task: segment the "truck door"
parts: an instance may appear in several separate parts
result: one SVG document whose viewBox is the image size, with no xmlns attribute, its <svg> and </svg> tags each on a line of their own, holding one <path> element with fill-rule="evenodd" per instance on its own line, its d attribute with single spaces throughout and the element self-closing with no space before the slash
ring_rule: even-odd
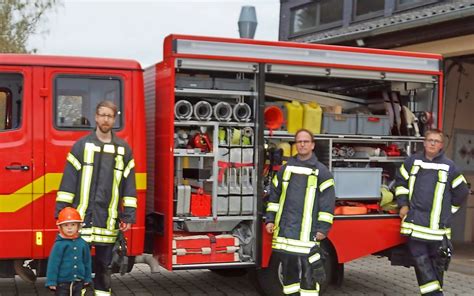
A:
<svg viewBox="0 0 474 296">
<path fill-rule="evenodd" d="M 0 178 L 1 182 L 0 191 L 0 245 L 0 258 L 31 256 L 33 239 L 32 229 L 33 197 L 41 195 L 42 188 L 39 186 L 42 180 L 40 176 L 33 177 L 33 142 L 34 126 L 32 96 L 33 80 L 31 67 L 9 66 L 0 66 Z M 13 244 L 7 242 L 22 242 Z M 34 194 L 35 190 L 39 194 Z"/>
<path fill-rule="evenodd" d="M 114 127 L 120 137 L 124 138 L 131 144 L 131 123 L 132 113 L 128 114 L 126 125 L 125 120 L 125 103 L 123 99 L 124 81 L 130 80 L 130 76 L 124 76 L 123 71 L 103 70 L 96 69 L 62 68 L 45 68 L 45 78 L 49 85 L 47 85 L 48 93 L 45 103 L 45 137 L 48 147 L 45 153 L 45 171 L 48 177 L 46 181 L 46 187 L 56 189 L 47 194 L 46 202 L 44 206 L 45 224 L 45 246 L 50 246 L 54 241 L 57 231 L 54 218 L 56 191 L 59 187 L 66 162 L 66 157 L 72 146 L 78 139 L 90 133 L 95 128 L 95 106 L 104 99 L 114 101 L 121 111 Z"/>
</svg>

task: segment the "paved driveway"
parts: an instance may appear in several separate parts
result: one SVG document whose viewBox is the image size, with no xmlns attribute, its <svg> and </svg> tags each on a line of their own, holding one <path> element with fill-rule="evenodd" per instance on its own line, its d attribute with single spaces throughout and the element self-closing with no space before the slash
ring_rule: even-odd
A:
<svg viewBox="0 0 474 296">
<path fill-rule="evenodd" d="M 159 273 L 151 274 L 147 265 L 138 264 L 131 273 L 123 276 L 113 275 L 113 287 L 114 295 L 135 295 L 139 296 L 160 295 L 259 295 L 247 276 L 231 277 L 223 277 L 207 270 L 194 270 L 169 272 L 162 269 Z M 409 269 L 402 267 L 392 267 L 387 259 L 370 256 L 345 265 L 345 279 L 342 287 L 332 287 L 323 295 L 375 295 L 419 295 L 413 269 Z M 43 287 L 45 279 L 38 279 L 36 284 L 27 284 L 17 277 L 13 279 L 0 279 L 0 296 L 21 295 L 53 295 Z M 445 295 L 474 295 L 474 275 L 468 275 L 455 272 L 448 272 L 446 276 Z"/>
</svg>

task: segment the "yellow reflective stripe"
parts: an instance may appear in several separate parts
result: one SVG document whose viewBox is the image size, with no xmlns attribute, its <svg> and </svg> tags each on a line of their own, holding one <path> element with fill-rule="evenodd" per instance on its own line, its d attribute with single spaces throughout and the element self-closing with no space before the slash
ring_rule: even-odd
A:
<svg viewBox="0 0 474 296">
<path fill-rule="evenodd" d="M 285 170 L 285 172 L 287 171 L 291 173 L 301 174 L 308 175 L 315 174 L 313 175 L 318 175 L 319 171 L 318 169 L 314 170 L 310 168 L 298 166 L 287 166 Z"/>
<path fill-rule="evenodd" d="M 72 164 L 75 168 L 75 169 L 79 171 L 80 170 L 82 166 L 80 162 L 77 159 L 72 153 L 68 153 L 67 157 L 67 161 Z"/>
<path fill-rule="evenodd" d="M 314 241 L 304 241 L 287 238 L 281 237 L 277 237 L 272 240 L 278 243 L 281 243 L 289 245 L 298 246 L 300 247 L 311 248 L 316 245 L 316 242 Z"/>
<path fill-rule="evenodd" d="M 441 217 L 442 206 L 446 184 L 444 182 L 448 181 L 447 180 L 447 172 L 445 171 L 441 171 L 441 169 L 438 173 L 439 182 L 436 183 L 434 194 L 433 204 L 430 215 L 430 228 L 433 229 L 439 229 L 439 225 Z"/>
<path fill-rule="evenodd" d="M 334 179 L 330 178 L 332 179 L 329 179 L 320 184 L 319 188 L 320 192 L 322 192 L 326 189 L 330 187 L 335 185 Z"/>
<path fill-rule="evenodd" d="M 301 229 L 300 234 L 300 240 L 304 241 L 308 241 L 312 240 L 310 236 L 312 223 L 314 203 L 316 199 L 317 177 L 314 175 L 310 175 L 307 179 L 307 185 L 304 204 L 303 212 Z"/>
<path fill-rule="evenodd" d="M 309 263 L 313 263 L 321 259 L 321 255 L 318 253 L 317 253 L 313 255 L 308 258 Z"/>
<path fill-rule="evenodd" d="M 429 293 L 434 291 L 441 290 L 441 288 L 440 284 L 438 280 L 436 280 L 425 284 L 421 286 L 420 287 L 420 292 L 423 294 Z"/>
<path fill-rule="evenodd" d="M 83 164 L 84 162 L 81 179 L 81 188 L 79 204 L 78 203 L 77 209 L 81 216 L 84 217 L 88 206 L 91 183 L 92 179 L 93 171 L 94 156 L 95 152 L 100 152 L 100 148 L 93 143 L 85 143 Z"/>
<path fill-rule="evenodd" d="M 125 154 L 125 148 L 121 146 L 117 147 L 117 153 L 120 155 L 124 156 Z"/>
<path fill-rule="evenodd" d="M 462 182 L 467 183 L 467 182 L 464 176 L 462 175 L 460 175 L 452 181 L 452 187 L 453 189 L 460 185 Z"/>
<path fill-rule="evenodd" d="M 418 159 L 414 161 L 414 165 L 422 167 L 424 169 L 440 170 L 449 171 L 449 165 L 445 164 L 434 163 L 430 162 L 425 162 L 419 159 Z"/>
<path fill-rule="evenodd" d="M 115 165 L 116 169 L 114 171 L 114 175 L 112 187 L 112 194 L 108 210 L 108 216 L 106 224 L 108 229 L 115 229 L 115 224 L 118 217 L 118 208 L 120 196 L 119 193 L 119 188 L 123 174 L 122 170 L 124 166 L 123 159 L 123 155 L 117 155 L 115 159 L 116 164 Z"/>
<path fill-rule="evenodd" d="M 289 252 L 300 254 L 309 254 L 311 248 L 306 247 L 302 247 L 290 245 L 282 243 L 272 242 L 272 248 L 278 250 L 283 250 Z"/>
<path fill-rule="evenodd" d="M 107 153 L 111 153 L 111 154 L 115 153 L 115 146 L 110 144 L 105 144 L 103 148 L 103 152 Z"/>
<path fill-rule="evenodd" d="M 89 235 L 85 234 L 86 235 L 81 235 L 81 236 L 86 242 L 91 243 L 95 242 L 100 243 L 115 243 L 116 239 L 116 237 L 104 236 L 96 234 Z"/>
<path fill-rule="evenodd" d="M 286 194 L 288 185 L 288 182 L 291 176 L 291 172 L 286 170 L 283 173 L 282 192 L 280 197 L 279 204 L 280 205 L 275 217 L 275 227 L 273 235 L 275 237 L 277 237 L 279 232 L 279 225 L 286 198 Z"/>
<path fill-rule="evenodd" d="M 82 228 L 80 231 L 82 235 L 87 235 L 96 234 L 110 236 L 117 236 L 119 232 L 120 231 L 116 229 L 112 230 L 104 228 L 98 227 L 89 227 L 85 228 Z"/>
<path fill-rule="evenodd" d="M 411 200 L 413 192 L 414 185 L 416 180 L 416 175 L 418 172 L 420 168 L 419 166 L 413 166 L 411 170 L 411 175 L 410 175 L 408 183 L 409 187 L 409 200 Z"/>
<path fill-rule="evenodd" d="M 94 295 L 97 296 L 109 296 L 111 295 L 111 291 L 103 291 L 95 289 L 94 291 Z"/>
<path fill-rule="evenodd" d="M 283 293 L 286 294 L 290 294 L 297 293 L 300 289 L 300 283 L 294 283 L 289 285 L 283 286 Z"/>
<path fill-rule="evenodd" d="M 132 160 L 130 160 L 125 169 L 123 175 L 124 173 L 124 177 L 127 178 L 130 173 L 130 172 L 135 166 L 135 162 L 133 158 Z"/>
<path fill-rule="evenodd" d="M 315 290 L 308 290 L 300 289 L 300 296 L 318 296 L 319 294 L 319 287 L 317 283 L 316 284 Z"/>
<path fill-rule="evenodd" d="M 396 196 L 409 194 L 409 190 L 406 188 L 402 186 L 398 186 L 397 188 L 396 186 L 395 194 Z"/>
<path fill-rule="evenodd" d="M 333 214 L 326 212 L 319 212 L 318 217 L 318 221 L 321 221 L 326 222 L 332 224 L 333 222 L 333 218 L 334 218 Z"/>
<path fill-rule="evenodd" d="M 272 180 L 273 185 L 277 188 L 278 186 L 278 179 L 276 174 L 275 174 Z"/>
<path fill-rule="evenodd" d="M 267 205 L 267 211 L 270 212 L 277 212 L 279 210 L 280 206 L 278 203 L 273 203 L 269 202 Z"/>
<path fill-rule="evenodd" d="M 457 212 L 460 208 L 460 206 L 456 206 L 452 205 L 451 208 L 451 213 L 453 214 Z"/>
<path fill-rule="evenodd" d="M 408 180 L 409 176 L 408 172 L 407 171 L 404 166 L 404 164 L 402 164 L 399 170 L 400 172 L 400 173 L 405 180 Z"/>
<path fill-rule="evenodd" d="M 131 197 L 125 196 L 127 197 L 123 197 L 123 206 L 126 207 L 130 207 L 137 208 L 137 198 L 135 197 Z"/>
<path fill-rule="evenodd" d="M 58 191 L 57 193 L 56 202 L 61 202 L 72 203 L 74 199 L 75 194 L 63 191 Z"/>
<path fill-rule="evenodd" d="M 432 229 L 428 227 L 418 225 L 404 221 L 403 221 L 401 225 L 402 227 L 412 229 L 421 232 L 429 234 L 437 235 L 441 235 L 442 236 L 446 234 L 450 233 L 450 228 L 440 229 Z"/>
</svg>

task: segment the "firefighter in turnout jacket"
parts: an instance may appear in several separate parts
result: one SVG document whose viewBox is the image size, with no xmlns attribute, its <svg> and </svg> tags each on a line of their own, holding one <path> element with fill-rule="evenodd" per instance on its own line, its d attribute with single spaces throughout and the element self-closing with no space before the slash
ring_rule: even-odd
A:
<svg viewBox="0 0 474 296">
<path fill-rule="evenodd" d="M 81 232 L 81 237 L 95 247 L 94 264 L 95 268 L 94 287 L 96 295 L 111 295 L 110 285 L 112 252 L 119 230 L 127 231 L 135 221 L 135 214 L 137 206 L 134 163 L 131 149 L 125 141 L 117 137 L 112 131 L 117 113 L 117 108 L 115 104 L 109 101 L 103 101 L 97 105 L 95 118 L 97 127 L 95 131 L 77 141 L 73 146 L 67 157 L 66 165 L 56 200 L 56 216 L 64 207 L 71 206 L 77 209 L 84 221 L 84 225 Z"/>
<path fill-rule="evenodd" d="M 454 213 L 459 209 L 469 192 L 466 180 L 456 167 L 453 161 L 445 157 L 443 149 L 443 133 L 438 130 L 430 130 L 425 133 L 424 152 L 415 154 L 406 159 L 397 173 L 396 194 L 402 220 L 401 229 L 401 234 L 408 236 L 408 247 L 413 257 L 418 284 L 422 295 L 442 295 L 443 275 L 448 266 L 452 250 L 449 239 L 451 234 L 450 222 Z"/>
<path fill-rule="evenodd" d="M 273 178 L 270 193 L 266 214 L 266 231 L 273 234 L 272 248 L 278 255 L 282 263 L 283 285 L 283 294 L 319 295 L 319 284 L 314 280 L 312 267 L 317 260 L 322 260 L 321 254 L 315 252 L 313 247 L 326 237 L 332 225 L 335 204 L 334 181 L 332 176 L 327 167 L 318 161 L 313 151 L 315 145 L 313 136 L 310 131 L 304 129 L 297 131 L 295 138 L 298 154 L 287 161 Z"/>
</svg>

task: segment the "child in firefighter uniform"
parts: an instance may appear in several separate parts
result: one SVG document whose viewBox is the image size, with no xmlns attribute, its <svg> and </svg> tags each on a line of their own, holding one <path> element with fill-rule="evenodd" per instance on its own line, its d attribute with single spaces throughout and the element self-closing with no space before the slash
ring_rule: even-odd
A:
<svg viewBox="0 0 474 296">
<path fill-rule="evenodd" d="M 327 167 L 318 161 L 313 151 L 315 145 L 313 136 L 310 131 L 303 129 L 296 132 L 295 141 L 297 147 L 298 155 L 289 159 L 287 163 L 277 172 L 272 181 L 269 200 L 266 213 L 266 231 L 273 234 L 272 248 L 278 255 L 282 263 L 283 285 L 283 294 L 319 295 L 319 285 L 314 278 L 313 269 L 316 266 L 322 267 L 322 261 L 319 242 L 325 238 L 332 224 L 335 204 L 334 181 L 332 176 Z"/>
<path fill-rule="evenodd" d="M 401 233 L 409 237 L 407 244 L 413 258 L 416 275 L 420 290 L 422 295 L 443 295 L 442 289 L 443 285 L 443 275 L 448 266 L 452 250 L 450 242 L 451 231 L 450 224 L 453 215 L 460 207 L 466 198 L 469 192 L 466 180 L 456 167 L 453 161 L 445 157 L 443 149 L 443 133 L 438 130 L 430 130 L 425 133 L 424 151 L 408 157 L 401 166 L 397 174 L 396 190 L 397 202 L 400 208 L 400 217 L 402 218 Z"/>
<path fill-rule="evenodd" d="M 81 227 L 82 220 L 79 214 L 74 208 L 66 207 L 59 214 L 57 222 L 59 232 L 48 259 L 46 287 L 51 290 L 55 291 L 55 295 L 71 295 L 78 296 L 82 295 L 83 287 L 88 285 L 92 282 L 91 271 L 91 259 L 90 248 L 87 242 L 80 237 L 79 231 Z"/>
</svg>

